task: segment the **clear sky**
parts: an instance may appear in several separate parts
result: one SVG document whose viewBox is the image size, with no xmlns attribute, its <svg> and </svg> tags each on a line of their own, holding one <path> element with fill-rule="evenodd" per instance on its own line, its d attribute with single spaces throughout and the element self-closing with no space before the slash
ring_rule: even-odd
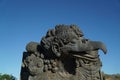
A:
<svg viewBox="0 0 120 80">
<path fill-rule="evenodd" d="M 27 43 L 31 41 L 40 42 L 41 38 L 41 37 L 45 35 L 48 29 L 55 28 L 53 27 L 57 24 L 67 24 L 67 25 L 71 24 L 75 24 L 81 27 L 79 28 L 84 32 L 85 38 L 92 40 L 102 41 L 106 45 L 108 50 L 108 54 L 106 55 L 103 54 L 102 51 L 99 51 L 101 60 L 103 64 L 102 71 L 109 74 L 120 73 L 120 21 L 120 0 L 0 0 L 0 52 L 0 73 L 6 73 L 11 74 L 18 78 L 19 77 L 22 59 L 23 51 L 25 51 L 25 47 Z"/>
</svg>

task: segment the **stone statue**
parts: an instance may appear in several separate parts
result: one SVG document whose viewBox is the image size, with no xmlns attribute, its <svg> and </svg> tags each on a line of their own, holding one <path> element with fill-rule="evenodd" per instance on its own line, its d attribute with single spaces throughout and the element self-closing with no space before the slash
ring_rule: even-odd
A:
<svg viewBox="0 0 120 80">
<path fill-rule="evenodd" d="M 102 42 L 98 41 L 92 41 L 87 39 L 83 37 L 84 35 L 82 31 L 75 25 L 57 25 L 56 24 L 55 29 L 48 30 L 47 34 L 41 39 L 40 43 L 35 42 L 31 42 L 26 45 L 26 52 L 23 53 L 23 57 L 22 62 L 21 72 L 20 77 L 21 75 L 21 80 L 104 80 L 100 70 L 102 66 L 102 64 L 99 57 L 98 51 L 99 49 L 103 51 L 106 54 L 107 51 L 105 46 Z"/>
</svg>

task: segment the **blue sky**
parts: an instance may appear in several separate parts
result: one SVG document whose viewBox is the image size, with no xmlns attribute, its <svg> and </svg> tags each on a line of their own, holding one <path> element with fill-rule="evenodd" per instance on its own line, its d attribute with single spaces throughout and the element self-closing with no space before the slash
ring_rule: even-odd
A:
<svg viewBox="0 0 120 80">
<path fill-rule="evenodd" d="M 41 37 L 45 35 L 48 29 L 55 28 L 53 27 L 57 24 L 67 24 L 67 25 L 71 24 L 75 24 L 81 27 L 79 28 L 84 32 L 85 38 L 87 38 L 91 40 L 95 40 L 104 42 L 107 47 L 108 51 L 108 54 L 106 55 L 103 54 L 102 51 L 99 51 L 101 60 L 103 64 L 102 71 L 109 74 L 120 73 L 120 62 L 119 64 L 120 58 L 120 46 L 119 48 L 120 42 L 120 13 L 120 0 L 0 0 L 0 46 L 0 73 L 6 73 L 11 74 L 19 78 L 20 68 L 21 67 L 22 55 L 23 51 L 25 51 L 25 45 L 29 42 L 31 41 L 40 42 L 41 38 Z"/>
</svg>

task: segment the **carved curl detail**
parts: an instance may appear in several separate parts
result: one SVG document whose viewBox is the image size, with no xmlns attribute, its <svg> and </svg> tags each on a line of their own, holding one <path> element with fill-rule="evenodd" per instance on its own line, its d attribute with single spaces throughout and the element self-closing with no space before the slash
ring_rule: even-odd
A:
<svg viewBox="0 0 120 80">
<path fill-rule="evenodd" d="M 60 48 L 64 46 L 64 45 L 69 43 L 71 40 L 75 38 L 75 39 L 79 39 L 78 38 L 83 36 L 83 35 L 82 31 L 78 28 L 77 29 L 76 25 L 70 25 L 70 27 L 66 25 L 58 25 L 54 28 L 56 29 L 49 30 L 46 35 L 46 36 L 42 38 L 41 43 L 42 47 L 47 50 L 49 51 L 53 51 L 51 52 L 54 53 L 58 58 L 61 54 L 61 52 Z"/>
</svg>

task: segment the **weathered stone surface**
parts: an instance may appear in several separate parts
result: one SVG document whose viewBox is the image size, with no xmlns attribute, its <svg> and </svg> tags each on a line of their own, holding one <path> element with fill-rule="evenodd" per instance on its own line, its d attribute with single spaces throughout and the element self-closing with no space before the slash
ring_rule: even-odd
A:
<svg viewBox="0 0 120 80">
<path fill-rule="evenodd" d="M 23 53 L 23 57 L 22 61 L 21 72 L 20 77 L 21 75 L 21 80 L 104 80 L 100 70 L 102 66 L 102 64 L 99 57 L 98 50 L 101 49 L 105 54 L 107 51 L 107 50 L 105 46 L 102 42 L 98 41 L 92 41 L 87 39 L 82 36 L 84 36 L 82 31 L 75 25 L 56 25 L 55 29 L 48 30 L 47 34 L 41 39 L 40 43 L 35 42 L 31 42 L 26 45 L 26 52 Z"/>
</svg>

